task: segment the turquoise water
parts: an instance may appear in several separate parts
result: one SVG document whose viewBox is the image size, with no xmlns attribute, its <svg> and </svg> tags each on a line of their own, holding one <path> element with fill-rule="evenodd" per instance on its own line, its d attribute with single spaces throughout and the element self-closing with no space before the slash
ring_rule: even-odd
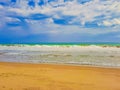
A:
<svg viewBox="0 0 120 90">
<path fill-rule="evenodd" d="M 101 43 L 103 42 L 100 43 L 96 42 L 92 43 L 94 42 L 88 42 L 74 43 L 75 42 L 71 43 L 61 43 L 63 42 L 59 43 L 61 42 L 57 43 L 51 43 L 47 42 L 49 43 L 23 43 L 25 44 L 21 43 L 17 44 L 16 43 L 8 44 L 0 44 L 0 46 L 16 46 L 16 45 L 20 46 L 31 45 L 29 46 L 39 45 L 43 45 L 54 46 L 58 45 L 59 46 L 70 46 L 74 45 L 81 46 L 87 46 L 91 45 L 102 46 L 120 46 L 120 43 L 106 42 Z"/>
</svg>

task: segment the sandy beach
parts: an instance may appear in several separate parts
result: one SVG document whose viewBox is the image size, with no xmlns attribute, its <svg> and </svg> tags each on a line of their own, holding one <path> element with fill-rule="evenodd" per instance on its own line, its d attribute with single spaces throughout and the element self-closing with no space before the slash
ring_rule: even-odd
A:
<svg viewBox="0 0 120 90">
<path fill-rule="evenodd" d="M 0 0 L 0 90 L 120 90 L 120 0 Z"/>
<path fill-rule="evenodd" d="M 112 47 L 90 46 L 39 46 L 20 46 L 14 45 L 16 46 L 0 46 L 0 90 L 120 90 L 120 48 L 116 47 Z"/>
<path fill-rule="evenodd" d="M 1 62 L 0 65 L 0 90 L 120 90 L 120 69 L 118 68 L 102 68 L 98 67 L 80 66 L 63 65 L 41 64 L 32 64 L 6 63 Z"/>
</svg>

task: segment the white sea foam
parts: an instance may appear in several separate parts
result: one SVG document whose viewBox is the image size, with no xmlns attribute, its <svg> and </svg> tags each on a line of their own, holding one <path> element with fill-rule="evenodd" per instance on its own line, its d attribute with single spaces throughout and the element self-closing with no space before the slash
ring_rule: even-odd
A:
<svg viewBox="0 0 120 90">
<path fill-rule="evenodd" d="M 105 66 L 120 67 L 120 48 L 111 47 L 109 48 L 105 48 L 98 46 L 93 45 L 89 46 L 84 46 L 74 45 L 70 46 L 60 45 L 32 45 L 34 46 L 26 45 L 15 45 L 11 46 L 0 46 L 0 61 L 18 62 L 33 63 L 54 63 L 71 64 L 86 65 Z"/>
</svg>

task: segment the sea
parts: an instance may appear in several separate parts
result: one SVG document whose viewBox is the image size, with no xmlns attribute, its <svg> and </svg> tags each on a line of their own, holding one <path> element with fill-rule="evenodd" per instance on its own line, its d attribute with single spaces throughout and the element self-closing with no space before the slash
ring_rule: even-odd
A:
<svg viewBox="0 0 120 90">
<path fill-rule="evenodd" d="M 17 44 L 16 43 L 6 44 L 0 44 L 0 62 L 9 62 L 26 63 L 34 63 L 39 64 L 39 63 L 61 64 L 79 65 L 88 65 L 93 66 L 110 67 L 120 67 L 120 43 L 113 43 L 109 42 L 105 43 L 99 43 L 95 42 L 95 43 L 88 42 L 86 43 L 23 43 L 25 44 L 21 43 Z"/>
</svg>

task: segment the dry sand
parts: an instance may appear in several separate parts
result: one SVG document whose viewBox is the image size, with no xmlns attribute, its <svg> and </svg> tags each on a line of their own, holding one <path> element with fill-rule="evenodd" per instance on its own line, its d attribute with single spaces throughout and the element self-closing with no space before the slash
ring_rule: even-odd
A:
<svg viewBox="0 0 120 90">
<path fill-rule="evenodd" d="M 27 64 L 9 63 L 2 63 L 1 61 L 0 66 L 0 90 L 120 90 L 120 68 L 103 68 L 95 67 L 79 66 L 61 65 L 40 64 Z"/>
</svg>

